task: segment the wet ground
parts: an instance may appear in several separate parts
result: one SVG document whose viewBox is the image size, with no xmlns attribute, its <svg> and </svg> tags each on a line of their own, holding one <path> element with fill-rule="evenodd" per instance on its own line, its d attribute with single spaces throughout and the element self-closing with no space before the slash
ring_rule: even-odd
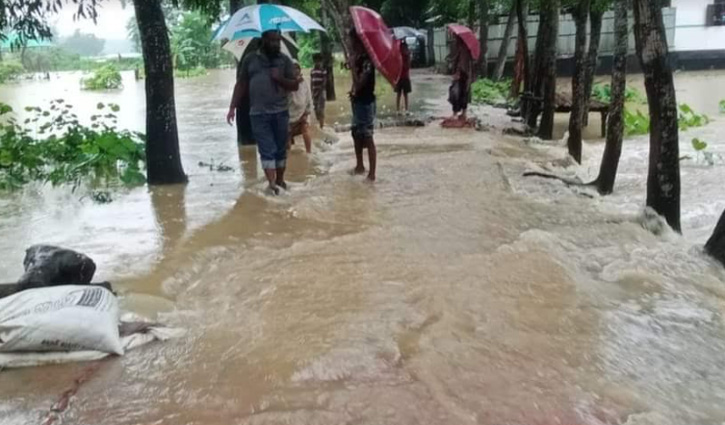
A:
<svg viewBox="0 0 725 425">
<path fill-rule="evenodd" d="M 587 143 L 583 167 L 562 167 L 563 143 L 508 138 L 495 131 L 443 130 L 437 125 L 379 131 L 379 181 L 373 186 L 348 174 L 354 157 L 348 135 L 329 146 L 318 140 L 311 158 L 296 149 L 290 161 L 292 190 L 282 198 L 266 198 L 253 149 L 235 147 L 232 131 L 221 124 L 231 80 L 223 74 L 178 83 L 183 160 L 192 180 L 188 188 L 134 189 L 101 207 L 58 190 L 28 191 L 0 201 L 1 256 L 0 277 L 9 281 L 19 274 L 23 248 L 30 243 L 52 242 L 78 249 L 98 259 L 102 278 L 114 280 L 124 294 L 123 306 L 189 330 L 186 339 L 148 346 L 107 361 L 79 391 L 64 419 L 70 424 L 722 424 L 725 420 L 725 330 L 723 323 L 725 271 L 699 251 L 725 204 L 721 191 L 725 164 L 706 166 L 694 160 L 683 162 L 683 236 L 652 234 L 642 226 L 647 138 L 626 140 L 616 194 L 606 199 L 550 181 L 520 178 L 524 170 L 543 168 L 588 178 L 596 172 L 602 144 Z M 80 364 L 0 372 L 0 423 L 33 424 L 86 367 Z M 725 126 L 716 116 L 718 95 L 699 93 L 725 76 L 705 73 L 676 76 L 681 99 L 716 119 L 711 125 L 682 134 L 684 152 L 692 136 L 706 138 L 713 153 L 725 155 L 725 144 L 716 138 Z M 445 113 L 446 79 L 425 74 L 416 76 L 417 109 L 436 116 Z M 144 113 L 130 105 L 143 91 L 131 81 L 118 98 L 129 123 L 142 119 Z M 195 162 L 213 160 L 238 167 L 235 173 L 212 173 Z M 506 123 L 501 111 L 480 107 L 475 111 L 484 121 Z"/>
</svg>

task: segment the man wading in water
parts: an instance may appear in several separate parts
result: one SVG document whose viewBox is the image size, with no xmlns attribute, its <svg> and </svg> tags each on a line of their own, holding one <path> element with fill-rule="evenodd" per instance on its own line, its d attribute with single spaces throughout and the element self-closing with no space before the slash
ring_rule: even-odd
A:
<svg viewBox="0 0 725 425">
<path fill-rule="evenodd" d="M 352 53 L 350 61 L 350 65 L 353 83 L 350 95 L 353 116 L 352 121 L 352 135 L 354 142 L 357 165 L 353 172 L 357 174 L 364 174 L 366 170 L 363 163 L 363 149 L 368 148 L 370 170 L 367 177 L 369 181 L 376 181 L 376 147 L 374 141 L 374 123 L 376 112 L 375 83 L 375 69 L 371 60 L 366 51 L 362 42 L 354 29 L 351 29 L 350 34 L 352 42 Z"/>
<path fill-rule="evenodd" d="M 298 91 L 301 78 L 295 76 L 292 60 L 281 53 L 281 35 L 279 31 L 268 31 L 262 34 L 262 45 L 259 51 L 250 54 L 242 64 L 227 116 L 227 122 L 231 125 L 235 116 L 235 110 L 241 101 L 248 93 L 250 101 L 250 115 L 253 138 L 257 143 L 262 165 L 269 184 L 269 191 L 273 194 L 279 194 L 279 188 L 288 189 L 284 177 L 286 165 L 289 116 L 289 92 Z"/>
</svg>

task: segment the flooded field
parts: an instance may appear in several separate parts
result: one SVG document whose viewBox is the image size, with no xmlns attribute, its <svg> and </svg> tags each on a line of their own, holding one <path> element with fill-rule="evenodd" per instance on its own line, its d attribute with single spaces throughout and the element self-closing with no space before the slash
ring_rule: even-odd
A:
<svg viewBox="0 0 725 425">
<path fill-rule="evenodd" d="M 254 149 L 235 147 L 233 130 L 222 123 L 233 76 L 221 71 L 199 80 L 179 80 L 177 90 L 182 155 L 191 183 L 186 187 L 129 190 L 107 205 L 97 205 L 62 190 L 30 190 L 0 199 L 0 279 L 13 281 L 21 272 L 22 250 L 34 242 L 56 243 L 88 253 L 99 262 L 99 278 L 112 280 L 122 293 L 124 307 L 189 331 L 186 338 L 148 346 L 107 361 L 80 390 L 65 417 L 65 424 L 587 424 L 722 424 L 725 420 L 725 326 L 725 270 L 699 252 L 725 204 L 722 189 L 725 163 L 705 167 L 693 160 L 683 162 L 683 235 L 654 235 L 642 227 L 647 150 L 647 138 L 626 139 L 617 189 L 613 197 L 601 198 L 549 181 L 521 178 L 523 171 L 539 167 L 555 168 L 564 153 L 562 144 L 508 138 L 495 131 L 443 130 L 436 123 L 424 128 L 401 128 L 379 131 L 379 181 L 373 186 L 347 174 L 355 160 L 348 134 L 330 146 L 319 135 L 311 158 L 296 148 L 290 160 L 292 191 L 277 199 L 265 197 Z M 0 371 L 0 424 L 37 423 L 86 364 Z M 725 156 L 725 143 L 718 139 L 725 127 L 716 110 L 725 73 L 677 74 L 678 98 L 715 119 L 709 126 L 682 133 L 683 154 L 694 136 L 708 140 L 711 152 Z M 69 84 L 35 83 L 0 91 L 0 101 L 31 103 L 57 97 L 78 97 L 77 107 L 92 109 L 98 95 L 80 94 Z M 422 73 L 414 78 L 415 109 L 431 115 L 445 115 L 446 78 Z M 123 92 L 100 97 L 122 105 L 122 124 L 141 130 L 143 87 L 129 80 Z M 596 174 L 602 148 L 599 142 L 586 143 L 584 166 L 560 170 L 587 178 Z M 196 164 L 212 161 L 234 166 L 233 173 L 215 173 Z M 476 108 L 483 121 L 503 121 L 502 111 Z M 339 122 L 346 121 L 345 101 L 329 105 Z M 381 102 L 391 107 L 389 94 Z"/>
</svg>

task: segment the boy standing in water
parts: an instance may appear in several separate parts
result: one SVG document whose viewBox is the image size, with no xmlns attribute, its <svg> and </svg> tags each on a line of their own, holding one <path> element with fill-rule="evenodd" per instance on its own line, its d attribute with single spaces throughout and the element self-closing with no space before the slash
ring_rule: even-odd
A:
<svg viewBox="0 0 725 425">
<path fill-rule="evenodd" d="M 406 113 L 409 109 L 409 94 L 412 90 L 410 78 L 410 74 L 411 60 L 409 48 L 405 40 L 401 40 L 401 53 L 403 64 L 400 80 L 399 81 L 395 88 L 397 95 L 396 104 L 398 113 L 400 110 L 401 97 L 404 97 L 404 105 Z"/>
<path fill-rule="evenodd" d="M 352 88 L 350 92 L 352 111 L 352 135 L 354 142 L 357 165 L 354 170 L 354 174 L 364 174 L 366 170 L 363 163 L 363 151 L 367 147 L 369 159 L 369 170 L 367 178 L 371 182 L 376 180 L 376 148 L 373 137 L 376 112 L 375 81 L 375 68 L 361 40 L 353 28 L 350 32 L 352 47 L 350 62 L 352 78 Z"/>
<path fill-rule="evenodd" d="M 315 115 L 319 123 L 320 129 L 324 128 L 325 120 L 326 89 L 327 73 L 323 65 L 323 56 L 319 53 L 315 53 L 313 56 L 314 66 L 310 74 L 310 78 Z"/>
</svg>

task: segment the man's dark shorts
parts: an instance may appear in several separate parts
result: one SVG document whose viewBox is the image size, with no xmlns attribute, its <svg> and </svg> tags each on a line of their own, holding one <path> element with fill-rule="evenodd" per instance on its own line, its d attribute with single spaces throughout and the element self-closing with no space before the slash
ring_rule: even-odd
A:
<svg viewBox="0 0 725 425">
<path fill-rule="evenodd" d="M 253 115 L 250 116 L 253 136 L 257 144 L 263 169 L 277 169 L 286 167 L 289 115 L 288 111 L 278 113 Z"/>
<path fill-rule="evenodd" d="M 367 140 L 372 138 L 374 134 L 374 130 L 376 111 L 376 101 L 364 102 L 352 100 L 352 107 L 353 116 L 352 121 L 352 134 L 354 139 L 359 140 Z"/>
</svg>

